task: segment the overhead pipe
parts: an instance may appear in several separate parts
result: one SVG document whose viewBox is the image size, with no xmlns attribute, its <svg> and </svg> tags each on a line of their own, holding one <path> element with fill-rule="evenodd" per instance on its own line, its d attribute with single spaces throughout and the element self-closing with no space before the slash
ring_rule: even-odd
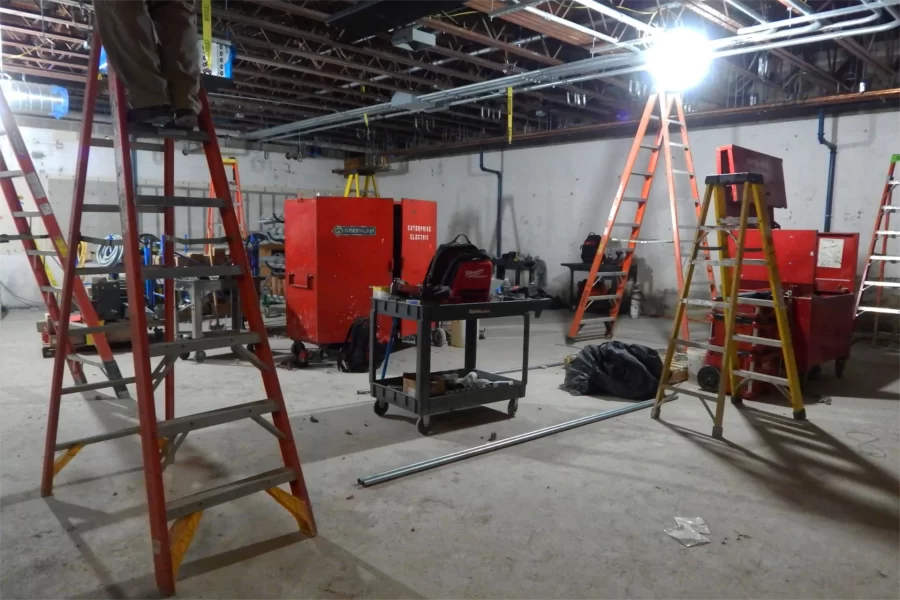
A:
<svg viewBox="0 0 900 600">
<path fill-rule="evenodd" d="M 825 204 L 824 231 L 827 233 L 831 231 L 835 170 L 837 151 L 837 146 L 834 142 L 826 140 L 824 134 L 824 129 L 825 113 L 824 109 L 820 109 L 818 115 L 818 140 L 819 144 L 824 145 L 829 149 L 829 161 Z"/>
<path fill-rule="evenodd" d="M 801 5 L 794 5 L 793 8 L 804 15 L 776 21 L 772 21 L 751 26 L 739 28 L 736 32 L 740 35 L 768 31 L 785 27 L 792 27 L 799 24 L 824 20 L 855 13 L 875 10 L 879 8 L 888 8 L 899 3 L 895 0 L 880 0 L 876 2 L 864 3 L 817 13 Z"/>
<path fill-rule="evenodd" d="M 503 174 L 502 170 L 498 170 L 486 168 L 484 164 L 484 149 L 482 148 L 480 154 L 480 168 L 482 172 L 494 174 L 497 178 L 497 197 L 496 204 L 497 208 L 496 219 L 496 256 L 499 260 L 502 254 L 502 204 L 503 182 Z"/>
</svg>

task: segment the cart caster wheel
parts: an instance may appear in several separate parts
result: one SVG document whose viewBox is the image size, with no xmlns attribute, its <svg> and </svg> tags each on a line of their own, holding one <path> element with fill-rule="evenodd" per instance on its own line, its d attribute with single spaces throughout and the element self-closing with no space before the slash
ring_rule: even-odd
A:
<svg viewBox="0 0 900 600">
<path fill-rule="evenodd" d="M 189 360 L 190 356 L 190 353 L 187 352 L 185 353 L 180 354 L 180 358 L 185 361 Z"/>
<path fill-rule="evenodd" d="M 441 328 L 435 328 L 432 332 L 432 341 L 433 345 L 437 347 L 441 347 L 445 345 L 447 341 L 447 334 L 445 330 Z"/>
<path fill-rule="evenodd" d="M 805 421 L 806 419 L 806 413 L 805 408 L 800 410 L 793 413 L 793 418 L 796 420 L 801 421 Z"/>
<path fill-rule="evenodd" d="M 507 412 L 509 417 L 513 417 L 516 415 L 518 408 L 518 399 L 513 399 L 508 402 Z"/>
<path fill-rule="evenodd" d="M 486 338 L 486 334 L 485 330 L 481 330 L 478 337 L 479 337 L 479 340 L 485 340 Z"/>
<path fill-rule="evenodd" d="M 743 398 L 739 396 L 732 396 L 731 398 L 731 402 L 733 406 L 739 407 L 743 407 Z"/>
<path fill-rule="evenodd" d="M 717 392 L 718 390 L 720 378 L 720 372 L 718 368 L 709 365 L 705 365 L 697 372 L 697 381 L 700 388 L 705 391 L 710 392 Z"/>
<path fill-rule="evenodd" d="M 846 359 L 837 359 L 835 362 L 835 374 L 837 378 L 842 378 L 843 376 L 846 363 Z"/>
<path fill-rule="evenodd" d="M 301 341 L 296 341 L 292 343 L 290 351 L 296 362 L 299 367 L 304 368 L 308 367 L 309 363 L 309 352 Z"/>
<path fill-rule="evenodd" d="M 418 432 L 424 436 L 429 435 L 431 431 L 430 428 L 430 418 L 426 417 L 418 417 L 416 424 Z"/>
<path fill-rule="evenodd" d="M 202 363 L 206 360 L 206 355 L 205 351 L 201 350 L 199 350 L 194 353 L 194 358 L 197 363 Z"/>
<path fill-rule="evenodd" d="M 380 417 L 385 415 L 388 409 L 388 403 L 376 400 L 374 404 L 374 413 Z"/>
</svg>

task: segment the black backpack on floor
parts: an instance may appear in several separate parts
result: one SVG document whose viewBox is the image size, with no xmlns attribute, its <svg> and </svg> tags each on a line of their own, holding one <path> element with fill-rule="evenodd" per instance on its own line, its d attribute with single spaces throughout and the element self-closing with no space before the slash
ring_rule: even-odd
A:
<svg viewBox="0 0 900 600">
<path fill-rule="evenodd" d="M 365 372 L 369 370 L 369 345 L 370 325 L 368 317 L 357 317 L 349 328 L 345 341 L 338 354 L 337 365 L 342 372 Z M 376 368 L 381 365 L 385 354 L 385 345 L 376 340 L 375 351 L 376 356 L 374 357 Z"/>
</svg>

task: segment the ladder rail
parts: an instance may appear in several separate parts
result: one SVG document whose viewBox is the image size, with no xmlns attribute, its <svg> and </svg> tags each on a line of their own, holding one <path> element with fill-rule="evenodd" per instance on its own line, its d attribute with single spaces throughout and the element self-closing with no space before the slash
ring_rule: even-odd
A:
<svg viewBox="0 0 900 600">
<path fill-rule="evenodd" d="M 163 279 L 163 306 L 164 342 L 175 342 L 175 333 L 177 328 L 176 307 L 177 300 L 174 279 L 167 277 Z M 162 257 L 163 265 L 175 265 L 175 243 L 173 239 L 175 235 L 175 207 L 170 205 L 164 209 L 163 218 L 163 230 Z M 175 196 L 175 183 L 174 176 L 175 154 L 174 139 L 166 138 L 163 144 L 163 161 L 164 165 L 163 190 L 165 196 L 170 197 Z M 175 369 L 169 369 L 164 379 L 164 412 L 166 420 L 175 419 Z"/>
</svg>

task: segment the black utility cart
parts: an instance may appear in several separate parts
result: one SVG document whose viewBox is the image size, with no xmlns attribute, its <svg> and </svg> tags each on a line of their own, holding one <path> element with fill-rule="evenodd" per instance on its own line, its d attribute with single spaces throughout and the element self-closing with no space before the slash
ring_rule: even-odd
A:
<svg viewBox="0 0 900 600">
<path fill-rule="evenodd" d="M 424 435 L 428 434 L 432 415 L 508 400 L 507 414 L 514 417 L 518 406 L 518 399 L 525 396 L 528 371 L 528 355 L 531 312 L 538 317 L 542 311 L 550 306 L 550 299 L 531 299 L 461 304 L 433 304 L 399 298 L 382 299 L 372 298 L 371 323 L 376 323 L 378 315 L 417 321 L 417 340 L 430 340 L 430 329 L 433 322 L 466 320 L 464 368 L 431 373 L 431 343 L 417 343 L 415 393 L 404 393 L 403 388 L 403 376 L 376 379 L 376 365 L 370 361 L 369 377 L 371 394 L 376 398 L 374 409 L 379 416 L 385 415 L 390 403 L 417 414 L 417 429 Z M 521 381 L 476 369 L 477 328 L 478 320 L 510 316 L 523 316 L 523 368 Z M 434 376 L 454 375 L 461 378 L 473 371 L 482 379 L 500 384 L 479 388 L 448 391 L 438 396 L 431 397 L 431 383 Z M 376 328 L 370 327 L 370 356 L 375 356 Z"/>
</svg>

